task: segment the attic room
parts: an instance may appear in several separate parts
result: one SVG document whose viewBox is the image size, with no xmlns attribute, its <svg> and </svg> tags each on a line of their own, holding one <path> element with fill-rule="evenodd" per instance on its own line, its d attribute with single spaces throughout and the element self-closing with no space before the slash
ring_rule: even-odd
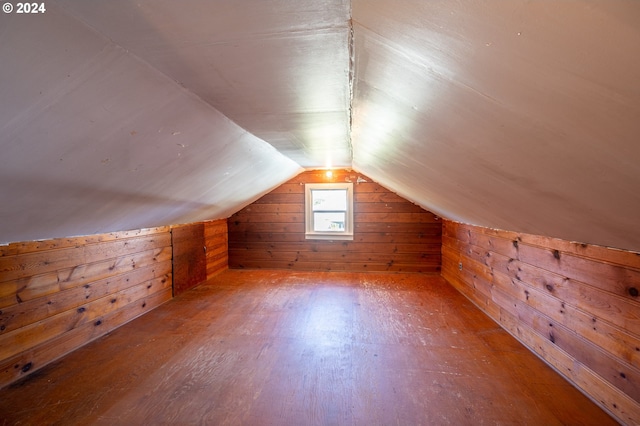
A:
<svg viewBox="0 0 640 426">
<path fill-rule="evenodd" d="M 629 0 L 486 0 L 448 1 L 384 0 L 110 1 L 53 0 L 28 4 L 7 0 L 0 17 L 0 425 L 19 424 L 640 424 L 640 25 L 640 2 Z"/>
</svg>

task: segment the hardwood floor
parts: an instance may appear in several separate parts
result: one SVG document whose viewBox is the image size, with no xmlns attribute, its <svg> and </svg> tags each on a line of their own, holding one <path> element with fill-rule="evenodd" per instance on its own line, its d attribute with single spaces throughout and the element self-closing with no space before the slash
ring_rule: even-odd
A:
<svg viewBox="0 0 640 426">
<path fill-rule="evenodd" d="M 499 424 L 503 425 L 616 424 L 612 419 L 472 305 L 440 277 L 417 274 L 311 273 L 280 271 L 227 271 L 104 337 L 76 351 L 25 380 L 0 391 L 0 424 L 129 425 L 147 424 L 360 425 L 456 425 Z"/>
</svg>

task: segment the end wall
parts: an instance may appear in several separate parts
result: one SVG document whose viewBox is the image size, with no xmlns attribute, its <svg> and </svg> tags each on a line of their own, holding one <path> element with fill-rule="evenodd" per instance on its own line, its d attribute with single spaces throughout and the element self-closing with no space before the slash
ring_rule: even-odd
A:
<svg viewBox="0 0 640 426">
<path fill-rule="evenodd" d="M 327 178 L 324 171 L 311 171 L 302 173 L 228 218 L 229 240 L 229 267 L 329 271 L 399 271 L 439 273 L 441 265 L 441 221 L 433 214 L 387 190 L 362 174 L 346 170 L 333 171 L 333 178 Z M 305 240 L 305 208 L 304 183 L 344 182 L 354 182 L 354 241 Z"/>
<path fill-rule="evenodd" d="M 443 275 L 450 283 L 534 352 L 555 368 L 571 382 L 621 421 L 628 424 L 640 424 L 640 254 L 636 253 L 538 236 L 490 229 L 456 223 L 446 220 L 443 227 Z"/>
</svg>

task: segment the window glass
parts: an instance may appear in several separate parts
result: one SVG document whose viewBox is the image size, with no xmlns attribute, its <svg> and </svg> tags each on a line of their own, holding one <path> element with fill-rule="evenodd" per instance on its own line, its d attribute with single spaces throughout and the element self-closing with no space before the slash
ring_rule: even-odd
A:
<svg viewBox="0 0 640 426">
<path fill-rule="evenodd" d="M 335 183 L 317 184 L 305 184 L 305 239 L 343 240 L 353 240 L 353 183 Z"/>
<path fill-rule="evenodd" d="M 338 211 L 336 210 L 346 211 L 347 207 L 347 190 L 345 189 L 322 190 L 314 189 L 312 191 L 313 211 Z"/>
<path fill-rule="evenodd" d="M 346 214 L 345 212 L 314 212 L 314 232 L 344 232 L 345 228 Z"/>
</svg>

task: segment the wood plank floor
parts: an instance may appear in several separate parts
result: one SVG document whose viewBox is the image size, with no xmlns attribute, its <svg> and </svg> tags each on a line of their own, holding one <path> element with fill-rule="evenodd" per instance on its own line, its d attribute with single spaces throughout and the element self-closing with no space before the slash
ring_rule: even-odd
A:
<svg viewBox="0 0 640 426">
<path fill-rule="evenodd" d="M 229 270 L 22 381 L 0 391 L 0 424 L 129 425 L 151 424 L 272 425 L 504 425 L 617 424 L 607 415 L 489 319 L 438 276 L 406 274 L 308 273 L 277 271 L 243 271 Z"/>
</svg>

